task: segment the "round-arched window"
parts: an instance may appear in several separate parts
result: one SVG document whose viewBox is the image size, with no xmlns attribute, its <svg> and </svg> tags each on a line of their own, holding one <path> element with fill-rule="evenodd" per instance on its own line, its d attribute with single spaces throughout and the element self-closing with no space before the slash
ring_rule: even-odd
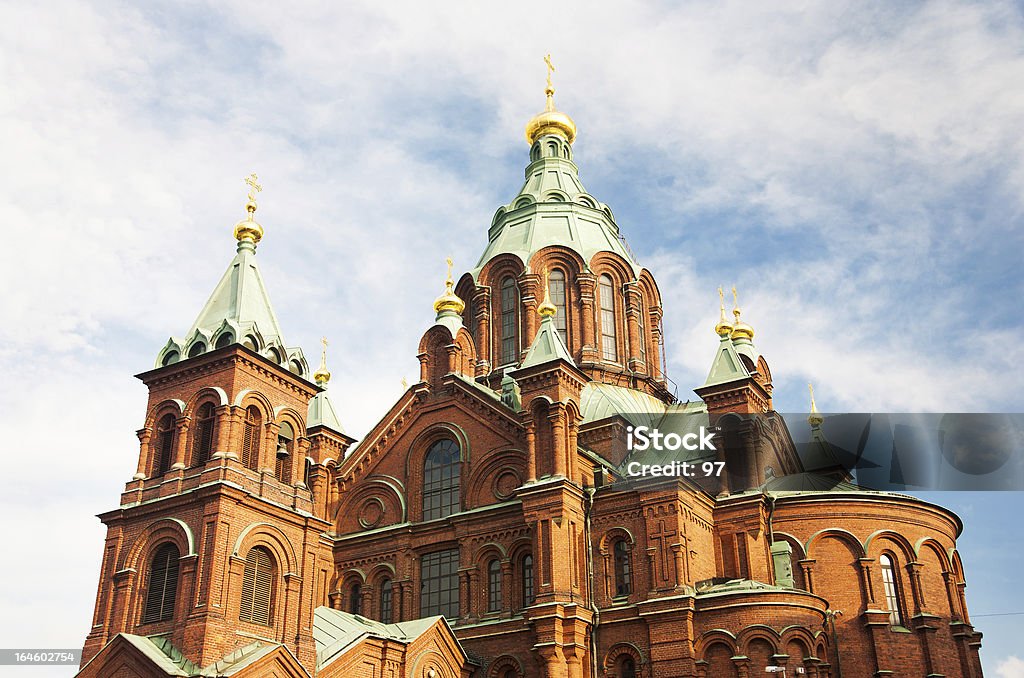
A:
<svg viewBox="0 0 1024 678">
<path fill-rule="evenodd" d="M 459 511 L 461 507 L 460 493 L 461 456 L 458 444 L 449 439 L 444 439 L 433 443 L 425 459 L 423 478 L 423 521 L 446 517 Z"/>
</svg>

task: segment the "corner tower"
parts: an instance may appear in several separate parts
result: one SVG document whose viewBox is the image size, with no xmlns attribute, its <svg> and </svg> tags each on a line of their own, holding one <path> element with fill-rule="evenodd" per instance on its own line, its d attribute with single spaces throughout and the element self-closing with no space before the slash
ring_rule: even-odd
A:
<svg viewBox="0 0 1024 678">
<path fill-rule="evenodd" d="M 329 525 L 314 506 L 307 429 L 310 402 L 323 388 L 308 380 L 308 366 L 300 348 L 287 347 L 256 262 L 256 249 L 264 230 L 255 220 L 257 183 L 252 175 L 245 218 L 235 224 L 236 255 L 185 337 L 170 339 L 159 352 L 156 367 L 137 376 L 150 389 L 135 473 L 122 494 L 119 507 L 100 515 L 107 532 L 93 623 L 83 650 L 83 664 L 102 653 L 98 663 L 117 651 L 102 652 L 118 637 L 151 643 L 164 655 L 204 667 L 232 653 L 253 652 L 253 646 L 277 645 L 307 666 L 316 664 L 312 627 L 314 592 L 330 568 L 330 554 L 319 538 Z M 320 416 L 317 431 L 341 426 Z M 314 403 L 313 415 L 324 412 L 324 403 Z M 341 446 L 351 442 L 337 431 Z"/>
<path fill-rule="evenodd" d="M 456 292 L 467 303 L 462 320 L 473 336 L 477 354 L 476 377 L 486 379 L 492 388 L 498 388 L 503 374 L 521 364 L 539 329 L 538 304 L 545 294 L 540 271 L 549 270 L 548 292 L 556 309 L 555 326 L 574 363 L 594 381 L 645 391 L 667 403 L 675 400 L 664 372 L 661 295 L 653 276 L 637 262 L 624 241 L 610 208 L 590 194 L 581 183 L 571 147 L 578 131 L 571 117 L 555 108 L 550 59 L 545 58 L 548 68 L 545 110 L 531 118 L 525 130 L 531 153 L 523 186 L 513 200 L 496 211 L 488 231 L 488 244 L 476 267 L 460 279 Z"/>
</svg>

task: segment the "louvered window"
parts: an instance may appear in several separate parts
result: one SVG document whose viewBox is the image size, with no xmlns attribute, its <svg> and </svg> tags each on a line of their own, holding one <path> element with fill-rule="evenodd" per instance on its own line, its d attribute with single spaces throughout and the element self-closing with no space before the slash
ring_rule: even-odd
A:
<svg viewBox="0 0 1024 678">
<path fill-rule="evenodd" d="M 156 476 L 161 476 L 169 470 L 173 460 L 176 419 L 174 415 L 168 414 L 161 419 L 158 428 L 153 451 L 156 457 L 153 466 Z"/>
<path fill-rule="evenodd" d="M 294 431 L 290 424 L 284 422 L 281 426 L 278 437 L 278 444 L 276 452 L 275 471 L 275 475 L 277 479 L 285 483 L 291 483 L 292 454 L 295 436 Z"/>
<path fill-rule="evenodd" d="M 423 497 L 423 521 L 446 517 L 460 510 L 460 476 L 461 466 L 460 451 L 457 443 L 451 440 L 439 440 L 431 446 L 424 464 Z"/>
<path fill-rule="evenodd" d="M 274 575 L 273 561 L 268 551 L 262 547 L 254 547 L 248 553 L 244 569 L 239 620 L 265 625 L 270 625 L 272 612 L 272 602 Z"/>
<path fill-rule="evenodd" d="M 261 416 L 258 407 L 251 406 L 247 409 L 243 437 L 242 462 L 245 467 L 253 470 L 257 470 L 259 461 Z"/>
<path fill-rule="evenodd" d="M 599 282 L 601 343 L 602 349 L 602 358 L 607 361 L 616 361 L 618 356 L 617 351 L 617 337 L 613 283 L 609 275 L 601 275 Z"/>
<path fill-rule="evenodd" d="M 143 623 L 147 623 L 166 620 L 173 617 L 178 578 L 179 551 L 175 545 L 168 543 L 159 547 L 151 560 L 148 579 L 148 584 L 143 617 Z"/>
<path fill-rule="evenodd" d="M 563 343 L 568 347 L 567 328 L 566 293 L 566 282 L 565 273 L 560 269 L 555 269 L 550 273 L 549 280 L 549 286 L 550 300 L 557 310 L 554 319 L 555 326 Z"/>
<path fill-rule="evenodd" d="M 356 615 L 362 615 L 362 589 L 360 583 L 356 583 L 351 586 L 349 597 L 349 612 Z"/>
<path fill-rule="evenodd" d="M 501 345 L 500 358 L 503 365 L 517 362 L 519 349 L 518 334 L 518 319 L 517 315 L 518 295 L 514 280 L 510 277 L 505 277 L 501 283 Z"/>
<path fill-rule="evenodd" d="M 197 423 L 193 440 L 193 466 L 204 465 L 210 458 L 213 446 L 215 417 L 214 412 L 214 407 L 212 403 L 206 403 L 199 408 L 197 415 Z"/>
<path fill-rule="evenodd" d="M 488 612 L 499 612 L 502 608 L 502 575 L 500 562 L 495 558 L 488 563 Z"/>
</svg>

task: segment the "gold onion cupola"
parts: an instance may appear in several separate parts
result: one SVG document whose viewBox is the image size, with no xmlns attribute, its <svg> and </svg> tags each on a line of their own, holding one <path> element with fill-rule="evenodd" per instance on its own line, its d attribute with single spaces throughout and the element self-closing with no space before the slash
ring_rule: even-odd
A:
<svg viewBox="0 0 1024 678">
<path fill-rule="evenodd" d="M 741 312 L 738 302 L 738 295 L 735 285 L 732 289 L 734 300 L 733 316 L 735 320 L 732 327 L 731 338 L 735 341 L 751 342 L 754 337 L 754 327 L 741 320 Z"/>
<path fill-rule="evenodd" d="M 544 59 L 548 71 L 545 91 L 546 97 L 545 110 L 537 114 L 527 123 L 525 131 L 527 140 L 531 146 L 541 137 L 547 135 L 556 135 L 566 140 L 569 144 L 573 143 L 577 133 L 576 125 L 569 115 L 556 109 L 554 105 L 553 97 L 555 92 L 550 75 L 555 70 L 549 53 Z"/>
<path fill-rule="evenodd" d="M 264 231 L 263 227 L 253 218 L 257 209 L 256 194 L 263 189 L 257 182 L 257 177 L 254 173 L 245 179 L 250 188 L 246 205 L 247 216 L 235 224 L 234 237 L 239 243 L 239 249 L 245 244 L 253 250 L 263 237 Z"/>
<path fill-rule="evenodd" d="M 718 289 L 720 300 L 720 318 L 714 329 L 717 335 L 724 340 L 729 338 L 733 329 L 733 324 L 728 320 L 725 309 L 723 288 L 720 286 Z"/>
<path fill-rule="evenodd" d="M 433 307 L 438 317 L 454 315 L 461 315 L 465 307 L 465 302 L 454 293 L 454 282 L 452 276 L 453 260 L 449 257 L 447 260 L 448 271 L 445 283 L 445 289 L 444 293 L 435 299 Z"/>
</svg>

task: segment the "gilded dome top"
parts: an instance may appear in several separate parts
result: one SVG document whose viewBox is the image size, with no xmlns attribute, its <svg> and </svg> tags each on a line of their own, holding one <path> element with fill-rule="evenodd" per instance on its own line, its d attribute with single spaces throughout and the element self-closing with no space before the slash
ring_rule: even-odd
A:
<svg viewBox="0 0 1024 678">
<path fill-rule="evenodd" d="M 545 91 L 546 95 L 546 103 L 544 111 L 534 116 L 527 124 L 525 130 L 527 141 L 531 145 L 541 136 L 552 134 L 562 137 L 570 144 L 574 141 L 577 133 L 576 125 L 569 115 L 555 109 L 553 101 L 554 89 L 551 79 L 551 73 L 555 70 L 551 62 L 549 53 L 544 60 L 548 69 L 547 82 Z"/>
</svg>

